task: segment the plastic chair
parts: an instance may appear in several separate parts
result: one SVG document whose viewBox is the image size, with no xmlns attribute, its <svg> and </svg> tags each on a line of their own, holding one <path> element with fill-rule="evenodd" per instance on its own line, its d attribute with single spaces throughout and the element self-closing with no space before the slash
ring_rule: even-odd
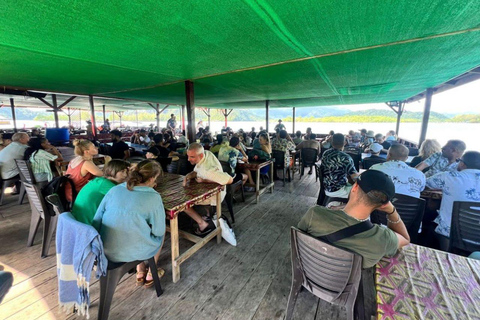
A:
<svg viewBox="0 0 480 320">
<path fill-rule="evenodd" d="M 4 195 L 6 188 L 14 186 L 20 179 L 18 176 L 10 179 L 2 179 L 0 173 L 0 184 L 1 188 L 0 193 L 0 206 L 3 205 Z M 24 186 L 22 186 L 19 192 L 20 197 L 19 198 L 19 204 L 21 204 L 25 195 L 25 191 L 23 187 Z M 1 168 L 0 166 L 0 170 L 1 172 Z"/>
<path fill-rule="evenodd" d="M 288 180 L 290 183 L 291 179 L 290 170 L 290 166 L 286 167 L 285 166 L 285 151 L 273 150 L 272 153 L 272 158 L 274 159 L 274 163 L 273 163 L 275 171 L 279 170 L 279 169 L 283 171 L 283 186 L 285 186 L 286 179 L 285 179 L 288 172 Z"/>
<path fill-rule="evenodd" d="M 242 180 L 236 182 L 229 185 L 226 185 L 226 195 L 225 199 L 232 221 L 232 223 L 235 223 L 235 221 L 233 209 L 233 205 L 234 193 L 239 189 L 241 190 L 242 200 L 243 203 L 245 201 L 245 197 L 243 188 L 243 184 Z M 220 161 L 223 171 L 230 174 L 232 170 L 229 163 L 225 161 Z"/>
<path fill-rule="evenodd" d="M 42 250 L 41 257 L 45 258 L 48 254 L 49 249 L 54 232 L 55 233 L 58 217 L 59 216 L 48 210 L 40 189 L 37 185 L 31 184 L 27 182 L 23 182 L 29 201 L 31 208 L 31 219 L 27 246 L 29 247 L 33 245 L 34 239 L 41 221 L 43 220 L 44 228 L 42 242 Z"/>
<path fill-rule="evenodd" d="M 15 162 L 19 171 L 20 179 L 23 182 L 27 182 L 31 184 L 37 184 L 31 166 L 30 161 L 25 160 L 21 160 L 15 159 Z M 24 186 L 22 184 L 19 201 L 19 204 L 22 204 L 25 196 L 26 194 Z"/>
<path fill-rule="evenodd" d="M 292 319 L 295 304 L 302 286 L 319 298 L 332 304 L 346 307 L 347 319 L 354 319 L 354 314 L 360 318 L 364 318 L 363 294 L 363 290 L 361 282 L 362 272 L 362 257 L 354 253 L 333 246 L 315 238 L 293 227 L 291 227 L 291 236 L 292 274 L 292 284 L 288 302 L 286 320 Z"/>
<path fill-rule="evenodd" d="M 138 156 L 134 156 L 130 157 L 125 160 L 131 163 L 140 163 L 142 161 L 146 160 L 146 158 Z"/>
<path fill-rule="evenodd" d="M 300 180 L 304 173 L 304 168 L 308 166 L 311 170 L 317 161 L 318 154 L 318 150 L 313 148 L 302 148 L 301 151 L 301 165 Z"/>
<path fill-rule="evenodd" d="M 45 199 L 52 207 L 56 215 L 60 215 L 61 213 L 65 212 L 62 202 L 60 198 L 57 194 L 53 194 L 46 197 L 45 198 Z"/>
<path fill-rule="evenodd" d="M 98 316 L 98 320 L 108 320 L 112 300 L 117 286 L 122 277 L 132 269 L 136 267 L 138 264 L 144 261 L 136 261 L 124 263 L 116 263 L 109 261 L 108 264 L 106 276 L 100 278 L 100 294 Z M 163 294 L 163 292 L 156 268 L 154 257 L 151 257 L 148 261 L 148 266 L 153 266 L 152 271 L 152 275 L 157 296 L 158 297 Z"/>
<path fill-rule="evenodd" d="M 400 194 L 396 194 L 392 202 L 396 208 L 398 212 L 406 227 L 411 239 L 410 239 L 412 243 L 417 243 L 418 233 L 424 214 L 426 201 L 422 199 Z M 376 210 L 372 212 L 370 219 L 372 223 L 387 225 L 386 213 Z"/>
<path fill-rule="evenodd" d="M 349 200 L 346 198 L 332 197 L 326 196 L 325 189 L 323 183 L 323 175 L 320 166 L 316 165 L 315 164 L 316 170 L 316 174 L 317 174 L 320 181 L 320 184 L 319 195 L 317 199 L 317 205 L 321 206 L 325 206 L 329 203 L 335 201 L 346 203 Z"/>
<path fill-rule="evenodd" d="M 362 151 L 360 148 L 353 148 L 349 147 L 344 149 L 344 152 L 349 155 L 352 159 L 354 163 L 354 165 L 357 171 L 359 171 L 360 163 L 362 161 L 361 157 Z"/>
<path fill-rule="evenodd" d="M 386 158 L 374 158 L 368 157 L 362 160 L 362 167 L 367 170 L 372 166 L 376 164 L 382 163 L 386 162 Z"/>
<path fill-rule="evenodd" d="M 469 254 L 475 251 L 480 251 L 480 202 L 475 202 L 455 201 L 453 205 L 453 210 L 451 223 L 449 251 L 455 253 L 462 253 L 466 252 Z"/>
</svg>

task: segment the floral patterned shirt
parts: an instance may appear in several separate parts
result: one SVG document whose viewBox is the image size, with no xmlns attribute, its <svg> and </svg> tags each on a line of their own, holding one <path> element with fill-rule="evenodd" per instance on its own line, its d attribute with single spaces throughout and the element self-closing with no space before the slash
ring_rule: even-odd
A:
<svg viewBox="0 0 480 320">
<path fill-rule="evenodd" d="M 435 231 L 449 238 L 451 224 L 453 205 L 454 201 L 461 201 L 480 202 L 480 170 L 474 169 L 465 169 L 461 171 L 457 171 L 441 172 L 427 179 L 426 184 L 428 187 L 443 190 L 442 202 L 439 211 L 439 215 L 435 221 L 438 225 Z"/>
<path fill-rule="evenodd" d="M 424 174 L 428 178 L 440 172 L 451 171 L 457 171 L 457 169 L 458 163 L 455 162 L 451 164 L 450 165 L 448 159 L 443 156 L 441 151 L 437 153 L 433 154 L 423 162 L 429 166 L 429 170 Z"/>
<path fill-rule="evenodd" d="M 420 198 L 420 192 L 424 190 L 426 182 L 425 175 L 420 171 L 407 165 L 405 162 L 393 160 L 382 163 L 376 164 L 370 167 L 370 170 L 376 170 L 381 171 L 388 175 L 392 180 L 395 186 L 395 192 L 399 194 Z"/>
<path fill-rule="evenodd" d="M 285 165 L 286 169 L 289 165 L 290 161 L 290 151 L 295 151 L 296 147 L 294 143 L 291 141 L 284 138 L 276 138 L 272 140 L 272 150 L 276 150 L 285 152 Z"/>
<path fill-rule="evenodd" d="M 335 149 L 330 149 L 325 151 L 322 157 L 321 164 L 320 169 L 321 167 L 323 178 L 323 185 L 327 192 L 335 192 L 339 190 L 348 184 L 348 179 L 347 175 L 351 175 L 357 173 L 354 164 L 353 159 L 347 154 L 339 150 Z"/>
</svg>

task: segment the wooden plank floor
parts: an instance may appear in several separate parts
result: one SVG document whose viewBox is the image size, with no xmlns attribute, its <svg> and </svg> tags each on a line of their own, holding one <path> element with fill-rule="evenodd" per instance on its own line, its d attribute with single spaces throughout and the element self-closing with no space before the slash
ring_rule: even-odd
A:
<svg viewBox="0 0 480 320">
<path fill-rule="evenodd" d="M 109 319 L 284 319 L 291 282 L 291 269 L 289 239 L 289 226 L 296 225 L 308 208 L 315 204 L 318 191 L 318 183 L 313 175 L 306 174 L 301 180 L 297 174 L 294 181 L 283 186 L 282 181 L 276 181 L 274 193 L 262 195 L 259 205 L 254 203 L 252 193 L 247 193 L 247 202 L 234 204 L 236 223 L 234 227 L 238 244 L 235 248 L 224 241 L 219 245 L 212 241 L 181 266 L 181 281 L 172 284 L 171 273 L 169 234 L 166 239 L 160 264 L 167 272 L 161 283 L 165 293 L 157 299 L 153 289 L 136 288 L 133 274 L 124 276 L 116 290 Z M 5 270 L 13 272 L 15 278 L 14 285 L 0 306 L 0 319 L 72 319 L 78 317 L 59 310 L 57 299 L 57 280 L 54 241 L 47 259 L 40 258 L 42 229 L 40 230 L 34 245 L 30 249 L 26 247 L 30 215 L 30 204 L 16 205 L 17 196 L 6 195 L 5 203 L 0 209 L 0 263 Z M 344 319 L 346 315 L 344 311 L 326 304 L 304 291 L 298 299 L 294 319 Z M 91 304 L 90 311 L 91 319 L 96 319 L 99 293 L 99 282 L 93 278 L 90 285 Z M 191 246 L 190 242 L 181 239 L 181 250 Z"/>
</svg>

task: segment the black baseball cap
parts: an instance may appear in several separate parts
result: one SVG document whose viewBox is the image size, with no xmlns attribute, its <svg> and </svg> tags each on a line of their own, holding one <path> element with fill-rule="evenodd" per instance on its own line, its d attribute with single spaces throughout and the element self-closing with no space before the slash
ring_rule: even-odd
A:
<svg viewBox="0 0 480 320">
<path fill-rule="evenodd" d="M 395 187 L 390 177 L 386 174 L 380 171 L 376 170 L 367 170 L 360 175 L 357 180 L 357 183 L 362 190 L 366 193 L 373 191 L 379 191 L 383 193 L 387 196 L 387 200 L 390 201 L 395 195 Z"/>
<path fill-rule="evenodd" d="M 111 133 L 110 134 L 120 137 L 122 137 L 122 132 L 118 130 L 113 130 L 109 132 Z"/>
<path fill-rule="evenodd" d="M 155 156 L 159 156 L 160 154 L 160 150 L 159 152 L 158 148 L 154 147 L 152 147 L 145 151 L 146 153 L 150 152 L 151 153 Z"/>
</svg>

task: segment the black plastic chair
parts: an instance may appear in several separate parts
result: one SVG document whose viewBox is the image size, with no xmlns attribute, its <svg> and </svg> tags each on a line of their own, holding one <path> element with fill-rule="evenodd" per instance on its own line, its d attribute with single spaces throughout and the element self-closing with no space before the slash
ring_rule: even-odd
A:
<svg viewBox="0 0 480 320">
<path fill-rule="evenodd" d="M 310 148 L 302 148 L 300 152 L 301 154 L 301 163 L 300 180 L 304 173 L 304 167 L 309 167 L 312 171 L 312 167 L 316 164 L 318 157 L 318 149 Z"/>
<path fill-rule="evenodd" d="M 131 163 L 140 163 L 142 161 L 146 160 L 146 158 L 139 156 L 132 156 L 128 158 L 125 160 Z"/>
<path fill-rule="evenodd" d="M 65 212 L 62 202 L 60 198 L 57 194 L 53 194 L 46 197 L 45 196 L 45 201 L 51 205 L 56 215 L 60 215 L 61 213 Z"/>
<path fill-rule="evenodd" d="M 290 166 L 286 167 L 285 166 L 285 152 L 277 150 L 273 150 L 272 153 L 272 157 L 274 160 L 273 166 L 274 164 L 275 173 L 278 169 L 283 171 L 283 186 L 285 186 L 287 173 L 288 173 L 288 179 L 289 183 L 291 181 Z"/>
<path fill-rule="evenodd" d="M 392 201 L 405 225 L 408 232 L 410 236 L 410 241 L 413 243 L 418 243 L 418 233 L 424 214 L 426 201 L 423 199 L 413 197 L 400 194 L 396 194 Z M 387 225 L 387 220 L 386 213 L 376 210 L 371 213 L 370 219 L 372 223 Z"/>
<path fill-rule="evenodd" d="M 344 203 L 347 203 L 348 199 L 346 198 L 332 197 L 326 196 L 325 190 L 323 182 L 323 176 L 320 165 L 316 165 L 316 174 L 317 174 L 320 181 L 319 195 L 317 199 L 317 205 L 322 206 L 326 206 L 331 202 L 336 201 Z"/>
<path fill-rule="evenodd" d="M 25 196 L 26 194 L 25 189 L 22 182 L 26 182 L 32 184 L 37 184 L 35 177 L 32 170 L 30 161 L 26 160 L 21 160 L 15 159 L 15 162 L 19 171 L 20 179 L 22 183 L 21 191 L 20 193 L 19 204 L 22 204 Z"/>
<path fill-rule="evenodd" d="M 132 269 L 133 269 L 139 264 L 144 261 L 136 261 L 124 263 L 116 263 L 109 261 L 108 264 L 106 276 L 100 278 L 100 294 L 98 316 L 98 320 L 108 320 L 112 300 L 117 286 L 122 277 Z M 151 257 L 148 261 L 148 266 L 153 266 L 151 271 L 157 296 L 158 297 L 163 294 L 163 292 L 158 274 L 154 257 Z"/>
<path fill-rule="evenodd" d="M 362 167 L 367 170 L 372 166 L 376 164 L 382 163 L 386 162 L 386 158 L 378 157 L 373 158 L 369 157 L 362 159 Z"/>
<path fill-rule="evenodd" d="M 50 211 L 47 207 L 40 189 L 37 185 L 31 184 L 27 182 L 23 182 L 29 201 L 31 208 L 31 219 L 28 239 L 27 244 L 29 247 L 33 245 L 34 239 L 41 221 L 43 220 L 44 226 L 42 242 L 42 250 L 41 257 L 44 258 L 49 255 L 48 253 L 53 235 L 55 233 L 58 217 L 55 213 Z"/>
<path fill-rule="evenodd" d="M 335 305 L 346 307 L 347 319 L 352 319 L 356 316 L 361 319 L 364 318 L 364 312 L 363 289 L 361 281 L 362 275 L 362 257 L 354 253 L 333 246 L 315 238 L 293 227 L 291 227 L 291 236 L 292 274 L 292 284 L 288 302 L 286 320 L 292 319 L 295 304 L 302 286 L 310 292 L 321 299 Z"/>
<path fill-rule="evenodd" d="M 233 205 L 234 193 L 239 189 L 241 190 L 242 200 L 243 203 L 245 201 L 245 197 L 244 193 L 242 180 L 236 182 L 229 185 L 226 185 L 226 195 L 225 199 L 232 221 L 232 223 L 235 223 L 235 221 L 233 209 Z M 229 163 L 225 161 L 220 161 L 223 171 L 231 175 L 232 170 Z"/>
<path fill-rule="evenodd" d="M 464 253 L 469 254 L 475 251 L 480 251 L 480 202 L 473 202 L 455 201 L 453 205 L 453 210 L 451 224 L 450 237 L 449 252 L 464 254 Z"/>
<path fill-rule="evenodd" d="M 354 165 L 357 171 L 359 171 L 360 167 L 361 158 L 362 150 L 359 148 L 347 148 L 343 151 L 351 157 L 354 163 Z"/>
</svg>

